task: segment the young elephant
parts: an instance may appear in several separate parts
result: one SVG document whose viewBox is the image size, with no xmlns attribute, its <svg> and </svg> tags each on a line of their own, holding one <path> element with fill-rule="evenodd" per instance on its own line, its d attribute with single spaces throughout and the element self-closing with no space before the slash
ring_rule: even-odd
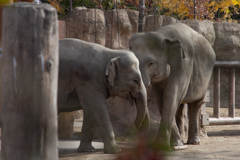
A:
<svg viewBox="0 0 240 160">
<path fill-rule="evenodd" d="M 188 103 L 189 108 L 189 123 L 188 144 L 199 144 L 200 142 L 198 135 L 199 126 L 198 121 L 199 110 L 203 101 L 207 89 L 214 65 L 215 59 L 215 53 L 208 41 L 201 35 L 186 25 L 181 23 L 176 23 L 159 28 L 156 32 L 142 33 L 135 34 L 130 40 L 130 50 L 133 51 L 139 60 L 140 64 L 140 68 L 145 86 L 147 87 L 152 83 L 152 89 L 155 95 L 159 108 L 161 116 L 161 122 L 157 138 L 158 142 L 170 146 L 170 135 L 174 136 L 174 146 L 182 146 L 183 144 L 176 123 L 175 116 L 178 108 L 185 103 Z"/>
<path fill-rule="evenodd" d="M 94 132 L 97 127 L 103 139 L 104 145 L 104 153 L 115 153 L 121 151 L 116 144 L 113 130 L 107 110 L 106 103 L 106 99 L 109 97 L 119 96 L 128 98 L 135 102 L 137 109 L 137 116 L 135 120 L 135 125 L 139 130 L 148 128 L 149 120 L 147 105 L 147 99 L 146 90 L 142 80 L 139 68 L 139 61 L 132 52 L 124 50 L 115 50 L 109 49 L 94 43 L 90 43 L 75 39 L 64 39 L 59 41 L 60 51 L 58 94 L 58 112 L 65 112 L 83 109 L 84 114 L 81 143 L 77 151 L 89 152 L 94 151 L 94 147 L 91 144 Z"/>
</svg>

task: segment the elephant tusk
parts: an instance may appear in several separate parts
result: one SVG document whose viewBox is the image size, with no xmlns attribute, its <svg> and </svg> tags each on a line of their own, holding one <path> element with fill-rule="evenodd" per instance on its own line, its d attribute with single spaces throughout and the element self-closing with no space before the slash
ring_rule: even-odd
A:
<svg viewBox="0 0 240 160">
<path fill-rule="evenodd" d="M 171 69 L 169 64 L 168 63 L 166 67 L 166 71 L 165 74 L 167 78 L 170 74 Z"/>
</svg>

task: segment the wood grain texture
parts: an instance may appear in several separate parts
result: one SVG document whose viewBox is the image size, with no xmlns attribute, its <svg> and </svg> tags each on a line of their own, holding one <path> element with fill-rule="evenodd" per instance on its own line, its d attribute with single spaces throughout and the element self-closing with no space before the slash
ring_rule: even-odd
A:
<svg viewBox="0 0 240 160">
<path fill-rule="evenodd" d="M 41 159 L 56 160 L 58 157 L 57 142 L 57 88 L 58 64 L 58 35 L 57 14 L 55 9 L 49 5 L 45 4 L 19 3 L 5 7 L 3 11 L 3 35 L 2 76 L 2 158 L 6 160 L 22 160 Z"/>
</svg>

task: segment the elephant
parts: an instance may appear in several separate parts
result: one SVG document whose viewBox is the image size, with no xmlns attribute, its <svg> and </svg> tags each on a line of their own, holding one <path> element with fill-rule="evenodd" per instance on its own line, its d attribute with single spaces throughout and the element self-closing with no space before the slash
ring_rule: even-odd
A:
<svg viewBox="0 0 240 160">
<path fill-rule="evenodd" d="M 120 151 L 120 148 L 116 145 L 115 137 L 108 112 L 107 113 L 106 98 L 117 96 L 127 98 L 136 104 L 137 114 L 134 124 L 139 131 L 147 131 L 149 126 L 149 118 L 147 106 L 147 100 L 146 89 L 142 80 L 139 65 L 139 61 L 133 53 L 127 50 L 114 50 L 106 48 L 97 44 L 83 41 L 78 39 L 70 38 L 59 40 L 59 69 L 58 92 L 58 112 L 68 112 L 78 110 L 83 110 L 84 114 L 82 132 L 81 142 L 77 150 L 80 152 L 92 152 L 96 149 L 91 144 L 96 127 L 103 139 L 104 147 L 104 153 L 116 153 Z"/>
<path fill-rule="evenodd" d="M 188 144 L 200 144 L 199 133 L 199 111 L 203 102 L 213 70 L 215 61 L 215 52 L 209 43 L 206 38 L 183 23 L 175 23 L 161 27 L 155 31 L 151 32 L 134 34 L 129 41 L 129 48 L 136 56 L 139 60 L 140 64 L 140 69 L 144 83 L 146 87 L 151 87 L 157 102 L 158 107 L 161 115 L 161 121 L 156 139 L 156 141 L 170 149 L 170 147 L 186 147 L 183 143 L 177 125 L 175 116 L 178 109 L 182 107 L 183 104 L 188 104 L 189 124 L 188 140 L 187 141 Z"/>
</svg>

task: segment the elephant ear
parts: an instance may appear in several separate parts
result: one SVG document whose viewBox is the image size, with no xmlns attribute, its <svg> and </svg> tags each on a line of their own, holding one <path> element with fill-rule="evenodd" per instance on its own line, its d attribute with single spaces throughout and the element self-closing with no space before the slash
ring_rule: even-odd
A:
<svg viewBox="0 0 240 160">
<path fill-rule="evenodd" d="M 107 80 L 108 80 L 111 86 L 114 86 L 114 82 L 115 78 L 120 70 L 119 65 L 119 63 L 121 59 L 120 57 L 116 57 L 112 59 L 111 59 L 107 65 L 106 70 L 106 71 L 105 75 L 107 76 Z"/>
<path fill-rule="evenodd" d="M 185 53 L 183 48 L 182 45 L 181 41 L 177 39 L 171 39 L 167 38 L 169 39 L 165 39 L 165 42 L 167 46 L 166 45 L 167 51 L 168 54 L 172 54 L 171 50 L 174 49 L 177 53 L 178 51 L 178 55 L 180 53 L 182 59 L 186 58 L 185 57 Z M 171 56 L 175 56 L 177 55 L 173 55 Z M 170 56 L 172 55 L 167 55 Z"/>
<path fill-rule="evenodd" d="M 166 44 L 165 49 L 166 49 L 165 51 L 167 59 L 167 64 L 168 62 L 169 67 L 171 70 L 171 72 L 173 72 L 177 70 L 178 70 L 180 63 L 181 65 L 182 60 L 186 58 L 185 52 L 183 47 L 181 41 L 177 39 L 165 39 L 165 46 Z"/>
</svg>

